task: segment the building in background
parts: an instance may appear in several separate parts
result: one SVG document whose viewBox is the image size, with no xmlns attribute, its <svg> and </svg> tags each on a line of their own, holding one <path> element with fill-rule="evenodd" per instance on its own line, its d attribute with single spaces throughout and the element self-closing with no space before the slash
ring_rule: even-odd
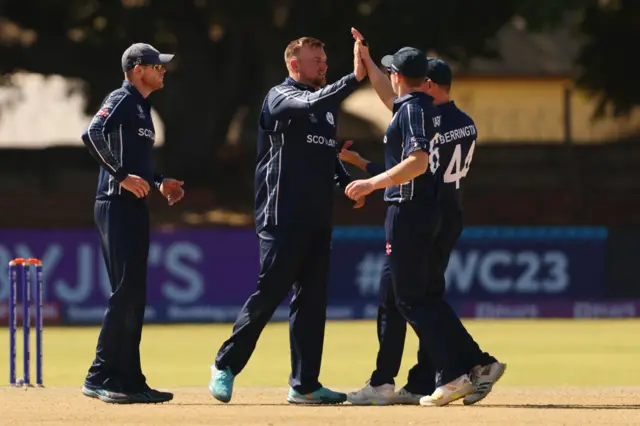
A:
<svg viewBox="0 0 640 426">
<path fill-rule="evenodd" d="M 527 32 L 522 20 L 515 19 L 499 31 L 493 42 L 502 59 L 476 58 L 465 68 L 454 66 L 454 82 L 452 92 L 457 104 L 475 119 L 482 143 L 562 143 L 568 140 L 576 144 L 608 142 L 626 138 L 640 133 L 640 109 L 636 109 L 629 117 L 616 119 L 609 117 L 595 121 L 591 119 L 597 104 L 587 94 L 573 87 L 571 78 L 575 71 L 573 63 L 579 51 L 580 41 L 572 34 L 570 21 L 558 30 L 537 34 Z M 371 120 L 379 132 L 383 133 L 390 119 L 390 113 L 379 101 L 372 88 L 368 87 L 346 99 L 344 107 L 345 112 Z"/>
</svg>

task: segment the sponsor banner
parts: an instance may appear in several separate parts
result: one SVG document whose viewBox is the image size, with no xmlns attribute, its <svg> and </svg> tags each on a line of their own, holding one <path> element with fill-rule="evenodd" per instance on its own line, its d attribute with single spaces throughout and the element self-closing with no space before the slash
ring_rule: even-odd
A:
<svg viewBox="0 0 640 426">
<path fill-rule="evenodd" d="M 246 229 L 193 230 L 172 232 L 153 232 L 148 259 L 147 309 L 145 317 L 148 322 L 172 322 L 215 321 L 224 316 L 217 307 L 242 306 L 248 296 L 255 290 L 259 264 L 257 239 L 252 231 Z M 9 289 L 7 266 L 10 260 L 17 257 L 37 257 L 43 261 L 43 277 L 45 285 L 43 300 L 48 303 L 55 303 L 64 322 L 81 324 L 101 322 L 111 289 L 96 231 L 88 229 L 71 231 L 11 230 L 0 230 L 0 302 L 7 306 Z"/>
<path fill-rule="evenodd" d="M 447 295 L 450 300 L 549 299 L 597 299 L 605 296 L 605 271 L 606 231 L 596 228 L 470 228 L 465 231 L 452 253 L 446 273 Z M 353 228 L 344 230 L 338 229 L 334 236 L 331 279 L 332 284 L 330 296 L 331 301 L 343 301 L 363 299 L 377 304 L 380 275 L 386 259 L 384 234 L 381 229 L 373 228 L 362 229 Z"/>
<path fill-rule="evenodd" d="M 460 317 L 472 319 L 476 318 L 489 319 L 566 318 L 586 319 L 603 318 L 640 318 L 640 300 L 620 301 L 575 301 L 566 300 L 551 302 L 546 301 L 526 302 L 479 302 L 465 301 L 456 303 L 450 302 Z M 329 305 L 327 309 L 327 319 L 332 320 L 365 319 L 376 320 L 378 304 L 365 304 L 356 302 L 352 304 Z M 199 319 L 214 322 L 233 322 L 242 306 L 218 306 L 212 308 L 208 313 L 204 313 Z M 273 317 L 273 321 L 288 321 L 289 307 L 283 306 L 277 309 Z"/>
<path fill-rule="evenodd" d="M 491 302 L 529 300 L 597 300 L 604 295 L 604 243 L 606 236 L 601 230 L 585 229 L 546 230 L 537 228 L 472 228 L 466 230 L 452 255 L 447 273 L 448 297 L 453 303 L 482 300 Z M 259 267 L 258 241 L 252 229 L 198 229 L 190 230 L 152 232 L 148 263 L 147 305 L 146 322 L 213 322 L 232 321 L 245 301 L 255 290 Z M 44 262 L 44 283 L 45 322 L 79 324 L 100 323 L 111 290 L 96 231 L 87 230 L 0 230 L 0 322 L 6 323 L 9 286 L 7 263 L 15 257 L 38 257 Z M 375 317 L 378 300 L 379 277 L 385 260 L 384 234 L 381 228 L 338 228 L 334 234 L 329 290 L 328 317 L 334 319 Z M 273 320 L 285 320 L 288 316 L 287 301 L 274 314 Z"/>
<path fill-rule="evenodd" d="M 462 302 L 455 307 L 461 317 L 468 318 L 633 318 L 640 317 L 640 300 L 620 301 L 565 301 L 509 302 Z"/>
<path fill-rule="evenodd" d="M 59 305 L 56 303 L 43 303 L 41 312 L 43 321 L 48 324 L 57 324 L 61 323 L 61 314 Z M 9 314 L 9 304 L 5 301 L 0 303 L 0 324 L 8 324 Z M 18 303 L 16 314 L 17 321 L 19 326 L 22 327 L 22 304 Z M 32 327 L 35 323 L 35 308 L 32 304 L 29 316 L 32 321 Z"/>
</svg>

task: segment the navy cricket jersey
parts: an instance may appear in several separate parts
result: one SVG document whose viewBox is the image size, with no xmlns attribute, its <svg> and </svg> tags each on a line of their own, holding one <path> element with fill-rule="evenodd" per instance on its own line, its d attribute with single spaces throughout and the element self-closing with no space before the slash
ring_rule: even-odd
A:
<svg viewBox="0 0 640 426">
<path fill-rule="evenodd" d="M 331 226 L 333 202 L 336 184 L 343 188 L 352 180 L 339 159 L 336 137 L 337 119 L 339 104 L 358 87 L 358 82 L 353 73 L 317 91 L 290 78 L 271 89 L 264 100 L 260 116 L 255 175 L 255 218 L 257 231 L 266 226 Z"/>
<path fill-rule="evenodd" d="M 154 165 L 152 149 L 155 141 L 155 130 L 151 115 L 151 105 L 129 81 L 124 81 L 122 87 L 110 93 L 103 102 L 99 110 L 93 118 L 89 126 L 82 134 L 83 142 L 93 156 L 101 165 L 98 182 L 96 198 L 103 200 L 122 198 L 131 199 L 138 199 L 135 195 L 120 187 L 119 183 L 129 174 L 137 175 L 147 180 L 150 186 L 158 188 L 164 177 L 154 172 Z"/>
<path fill-rule="evenodd" d="M 435 133 L 433 129 L 433 118 L 437 113 L 433 105 L 431 97 L 421 92 L 412 92 L 412 93 L 396 98 L 393 105 L 393 117 L 384 136 L 385 158 L 385 168 L 388 170 L 400 163 L 413 152 L 421 150 L 427 152 L 429 151 L 429 144 Z M 386 188 L 384 194 L 384 200 L 390 203 L 405 203 L 409 201 L 427 206 L 437 205 L 439 188 L 437 172 L 429 170 L 404 184 Z"/>
<path fill-rule="evenodd" d="M 435 171 L 440 170 L 442 175 L 443 183 L 441 194 L 441 204 L 444 208 L 462 210 L 462 192 L 464 180 L 470 168 L 476 143 L 477 131 L 475 124 L 471 117 L 457 107 L 453 101 L 436 106 L 438 113 L 433 119 L 434 130 L 439 133 L 439 137 L 431 141 L 429 150 L 430 154 L 430 169 Z"/>
</svg>

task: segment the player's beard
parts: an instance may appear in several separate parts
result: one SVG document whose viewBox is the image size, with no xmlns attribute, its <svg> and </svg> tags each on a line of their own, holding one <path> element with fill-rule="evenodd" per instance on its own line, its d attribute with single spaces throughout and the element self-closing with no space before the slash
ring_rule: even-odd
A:
<svg viewBox="0 0 640 426">
<path fill-rule="evenodd" d="M 313 80 L 312 78 L 311 83 L 315 88 L 319 88 L 322 87 L 326 85 L 326 75 L 324 74 L 322 75 L 317 75 Z"/>
</svg>

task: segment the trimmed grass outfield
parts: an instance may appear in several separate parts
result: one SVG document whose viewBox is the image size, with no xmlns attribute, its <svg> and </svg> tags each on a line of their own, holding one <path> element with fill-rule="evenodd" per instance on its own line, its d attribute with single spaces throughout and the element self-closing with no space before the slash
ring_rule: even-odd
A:
<svg viewBox="0 0 640 426">
<path fill-rule="evenodd" d="M 176 391 L 176 400 L 161 406 L 114 407 L 81 397 L 79 390 L 94 353 L 98 327 L 46 327 L 44 335 L 44 379 L 46 389 L 31 389 L 27 392 L 0 387 L 1 424 L 27 424 L 44 418 L 50 424 L 145 424 L 270 424 L 275 425 L 322 424 L 386 424 L 426 424 L 432 420 L 444 424 L 463 421 L 467 424 L 605 424 L 640 424 L 640 320 L 466 320 L 465 324 L 483 348 L 508 363 L 508 370 L 492 395 L 476 407 L 427 408 L 423 407 L 292 407 L 284 404 L 289 367 L 288 324 L 274 322 L 265 329 L 253 357 L 245 370 L 236 380 L 236 393 L 231 404 L 223 406 L 210 398 L 206 387 L 209 377 L 209 367 L 218 348 L 231 332 L 231 324 L 145 326 L 141 350 L 144 371 L 151 386 Z M 321 381 L 327 386 L 349 391 L 361 387 L 368 378 L 374 364 L 377 345 L 375 323 L 368 321 L 328 322 Z M 416 360 L 417 342 L 414 333 L 409 331 L 402 368 L 397 384 L 403 386 L 406 373 Z M 8 331 L 4 327 L 0 332 L 0 378 L 8 384 Z M 20 377 L 22 362 L 21 339 L 18 335 L 18 369 Z M 32 381 L 36 375 L 32 362 Z"/>
</svg>

